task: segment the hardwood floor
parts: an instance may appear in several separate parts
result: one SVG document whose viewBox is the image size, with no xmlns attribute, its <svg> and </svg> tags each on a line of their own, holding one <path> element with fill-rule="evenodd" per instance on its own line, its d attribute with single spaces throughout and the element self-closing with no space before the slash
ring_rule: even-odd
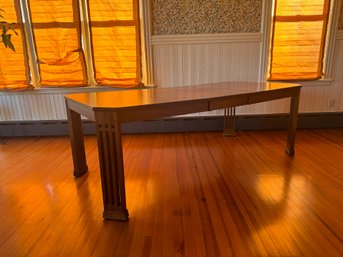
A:
<svg viewBox="0 0 343 257">
<path fill-rule="evenodd" d="M 127 200 L 130 217 L 128 222 L 106 221 L 102 219 L 102 200 L 95 135 L 86 137 L 86 149 L 89 173 L 80 178 L 73 178 L 70 144 L 68 137 L 17 138 L 5 139 L 0 146 L 0 256 L 71 256 L 160 257 L 183 256 L 187 257 L 262 256 L 343 256 L 343 129 L 326 130 L 298 130 L 295 157 L 289 157 L 284 151 L 286 140 L 286 131 L 269 131 L 241 132 L 235 137 L 223 137 L 221 133 L 194 133 L 125 135 L 123 139 Z"/>
</svg>

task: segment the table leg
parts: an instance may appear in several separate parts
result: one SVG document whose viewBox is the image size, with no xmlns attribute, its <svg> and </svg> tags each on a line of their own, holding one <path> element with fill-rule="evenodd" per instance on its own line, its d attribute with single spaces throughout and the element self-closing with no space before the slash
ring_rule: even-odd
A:
<svg viewBox="0 0 343 257">
<path fill-rule="evenodd" d="M 122 151 L 121 130 L 120 124 L 117 119 L 116 113 L 110 112 L 100 112 L 95 114 L 98 147 L 103 197 L 104 210 L 103 215 L 104 219 L 124 220 L 128 220 L 128 211 L 126 207 L 125 180 L 124 176 L 123 155 Z"/>
<path fill-rule="evenodd" d="M 71 143 L 72 155 L 73 159 L 74 171 L 74 176 L 79 177 L 81 176 L 88 171 L 86 160 L 84 143 L 82 126 L 81 115 L 78 113 L 68 108 L 68 104 L 67 103 L 67 108 L 68 126 Z"/>
<path fill-rule="evenodd" d="M 224 136 L 235 136 L 235 109 L 237 108 L 233 107 L 229 107 L 224 109 Z"/>
<path fill-rule="evenodd" d="M 289 118 L 288 135 L 286 151 L 289 154 L 287 155 L 293 156 L 295 151 L 294 150 L 295 143 L 295 139 L 297 124 L 298 110 L 299 106 L 300 92 L 300 87 L 293 97 L 291 97 L 290 114 Z"/>
</svg>

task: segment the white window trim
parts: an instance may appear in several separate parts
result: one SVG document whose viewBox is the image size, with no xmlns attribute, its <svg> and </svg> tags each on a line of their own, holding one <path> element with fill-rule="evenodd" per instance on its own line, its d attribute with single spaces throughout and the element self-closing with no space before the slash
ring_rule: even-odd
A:
<svg viewBox="0 0 343 257">
<path fill-rule="evenodd" d="M 95 76 L 93 68 L 93 61 L 91 51 L 91 42 L 90 31 L 88 15 L 88 6 L 85 0 L 79 0 L 80 13 L 81 25 L 81 44 L 84 51 L 86 68 L 86 72 L 88 77 L 88 87 L 93 87 L 97 86 L 97 84 L 95 80 Z"/>
<path fill-rule="evenodd" d="M 326 41 L 325 49 L 324 62 L 324 72 L 325 76 L 324 79 L 329 79 L 329 81 L 332 77 L 332 67 L 334 55 L 335 46 L 338 29 L 341 7 L 341 0 L 331 0 L 331 6 L 329 19 L 328 23 L 328 27 Z"/>
<path fill-rule="evenodd" d="M 341 7 L 341 0 L 331 0 L 330 14 L 328 23 L 328 27 L 326 39 L 324 59 L 324 65 L 323 69 L 325 76 L 321 79 L 313 81 L 296 82 L 305 86 L 306 85 L 321 86 L 330 85 L 332 78 L 332 65 L 333 61 L 336 38 L 337 33 L 338 29 L 338 24 Z M 266 81 L 268 71 L 269 67 L 269 63 L 271 40 L 271 31 L 273 12 L 273 6 L 274 0 L 264 0 L 263 3 L 262 19 L 262 23 L 261 27 L 263 36 L 261 48 L 260 68 L 259 75 L 259 81 Z"/>
<path fill-rule="evenodd" d="M 273 1 L 275 0 L 265 0 L 263 1 L 262 12 L 262 19 L 261 30 L 263 37 L 262 35 L 261 52 L 260 66 L 259 77 L 259 81 L 265 82 L 267 77 L 268 68 L 269 62 L 269 57 L 271 41 L 271 33 L 272 17 Z"/>
<path fill-rule="evenodd" d="M 40 81 L 39 70 L 37 63 L 37 59 L 36 50 L 34 46 L 33 32 L 31 26 L 31 21 L 28 6 L 27 0 L 21 0 L 20 3 L 22 15 L 22 20 L 24 24 L 25 37 L 27 49 L 28 59 L 28 63 L 30 71 L 31 81 L 34 88 L 41 88 L 41 86 L 39 82 Z"/>
<path fill-rule="evenodd" d="M 151 39 L 152 37 L 152 24 L 151 5 L 151 1 L 139 0 L 140 12 L 140 23 L 141 47 L 142 77 L 143 82 L 147 86 L 154 86 L 153 60 L 153 55 Z"/>
</svg>

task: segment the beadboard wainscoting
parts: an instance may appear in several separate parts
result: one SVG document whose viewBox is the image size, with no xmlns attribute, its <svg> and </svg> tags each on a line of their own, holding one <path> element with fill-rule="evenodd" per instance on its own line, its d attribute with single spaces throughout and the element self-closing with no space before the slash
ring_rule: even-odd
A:
<svg viewBox="0 0 343 257">
<path fill-rule="evenodd" d="M 200 84 L 212 82 L 231 81 L 250 81 L 263 80 L 266 78 L 259 78 L 262 60 L 262 33 L 231 33 L 227 34 L 175 35 L 161 36 L 153 36 L 152 39 L 154 62 L 154 73 L 156 85 L 163 87 L 172 87 L 182 85 Z M 302 95 L 300 105 L 300 112 L 332 112 L 343 111 L 343 105 L 342 101 L 343 91 L 343 32 L 338 32 L 336 38 L 331 78 L 329 82 L 324 83 L 320 82 L 307 82 L 302 90 Z M 279 100 L 270 102 L 247 106 L 237 108 L 237 114 L 257 114 L 280 113 L 288 112 L 289 104 L 289 100 Z M 198 114 L 203 116 L 221 114 L 220 111 Z"/>
<path fill-rule="evenodd" d="M 155 84 L 161 87 L 173 87 L 182 85 L 186 85 L 210 83 L 226 81 L 258 81 L 261 58 L 262 33 L 230 33 L 228 34 L 215 34 L 181 35 L 153 36 L 152 39 L 154 62 L 154 70 Z M 238 114 L 243 113 L 256 113 L 256 106 L 260 106 L 258 112 L 263 113 L 281 113 L 289 111 L 287 101 L 280 100 L 273 103 L 265 103 L 252 106 L 247 106 L 238 108 Z M 222 114 L 222 111 L 206 112 L 192 115 L 198 115 L 205 116 Z"/>
<path fill-rule="evenodd" d="M 254 81 L 259 80 L 261 65 L 262 33 L 231 33 L 228 34 L 194 35 L 152 36 L 152 42 L 155 85 L 162 87 L 171 87 L 212 82 L 231 81 Z M 68 92 L 52 90 L 50 94 L 47 88 L 42 94 L 39 90 L 14 93 L 0 93 L 0 122 L 13 121 L 23 121 L 66 120 L 65 105 L 63 95 Z M 300 113 L 343 112 L 343 31 L 339 31 L 336 37 L 334 55 L 332 66 L 331 82 L 324 84 L 315 82 L 309 83 L 303 87 L 300 104 Z M 289 100 L 279 100 L 265 103 L 249 106 L 237 107 L 237 115 L 287 113 L 289 106 Z M 192 114 L 192 116 L 201 116 L 222 115 L 220 111 Z"/>
<path fill-rule="evenodd" d="M 47 120 L 63 120 L 67 119 L 64 98 L 62 93 L 51 93 L 53 94 L 45 93 L 44 94 L 38 93 L 23 93 L 15 94 L 12 93 L 8 94 L 0 94 L 0 121 L 24 121 Z"/>
</svg>

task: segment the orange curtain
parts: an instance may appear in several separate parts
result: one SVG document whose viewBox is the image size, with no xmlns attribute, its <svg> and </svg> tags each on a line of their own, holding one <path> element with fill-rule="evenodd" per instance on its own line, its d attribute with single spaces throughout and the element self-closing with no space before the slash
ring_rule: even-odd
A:
<svg viewBox="0 0 343 257">
<path fill-rule="evenodd" d="M 323 57 L 326 32 L 329 8 L 329 0 L 275 0 L 275 6 L 274 21 L 272 41 L 270 71 L 270 80 L 312 80 L 322 78 Z"/>
<path fill-rule="evenodd" d="M 88 5 L 91 37 L 93 60 L 95 79 L 99 85 L 120 86 L 128 87 L 129 86 L 137 86 L 141 81 L 140 51 L 139 36 L 139 21 L 138 0 L 89 0 Z"/>
<path fill-rule="evenodd" d="M 10 23 L 16 23 L 15 30 L 18 34 L 18 36 L 12 33 L 12 42 L 15 48 L 15 53 L 10 49 L 4 47 L 1 42 L 0 49 L 0 90 L 15 90 L 26 89 L 30 87 L 29 80 L 29 71 L 28 60 L 26 54 L 26 48 L 24 35 L 23 30 L 23 24 L 20 18 L 20 10 L 18 1 L 0 0 L 0 8 L 4 10 L 1 14 L 4 18 L 0 20 Z"/>
<path fill-rule="evenodd" d="M 51 86 L 61 87 L 76 86 L 82 86 L 87 85 L 87 78 L 85 66 L 84 54 L 81 45 L 81 36 L 80 17 L 78 0 L 61 0 L 57 1 L 35 0 L 28 0 L 29 7 L 38 63 L 40 79 L 40 83 L 42 87 Z"/>
</svg>

